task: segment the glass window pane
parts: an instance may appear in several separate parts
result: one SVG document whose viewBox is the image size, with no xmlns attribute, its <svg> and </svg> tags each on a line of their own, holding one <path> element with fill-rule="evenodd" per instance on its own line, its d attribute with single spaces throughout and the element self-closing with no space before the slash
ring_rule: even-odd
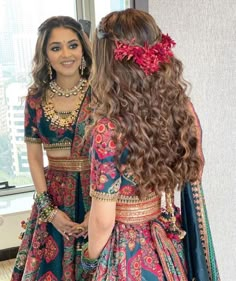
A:
<svg viewBox="0 0 236 281">
<path fill-rule="evenodd" d="M 131 1 L 127 0 L 103 0 L 101 6 L 101 1 L 99 0 L 94 0 L 95 14 L 95 18 L 96 26 L 98 25 L 102 17 L 109 13 L 109 12 L 119 10 L 123 10 L 131 7 Z"/>
<path fill-rule="evenodd" d="M 22 97 L 26 96 L 28 87 L 30 83 L 30 74 L 31 66 L 37 35 L 37 28 L 48 17 L 59 15 L 67 15 L 76 18 L 76 13 L 75 0 L 35 0 L 31 1 L 27 0 L 0 0 L 0 95 L 0 182 L 8 181 L 10 185 L 22 186 L 32 183 L 27 160 L 26 147 L 24 140 L 24 101 Z M 0 183 L 0 188 L 4 185 Z"/>
</svg>

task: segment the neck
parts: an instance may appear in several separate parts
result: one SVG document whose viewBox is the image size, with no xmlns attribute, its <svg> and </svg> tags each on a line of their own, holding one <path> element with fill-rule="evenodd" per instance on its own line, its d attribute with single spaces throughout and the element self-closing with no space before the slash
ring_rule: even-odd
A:
<svg viewBox="0 0 236 281">
<path fill-rule="evenodd" d="M 76 84 L 77 85 L 81 77 L 80 76 L 77 76 L 73 77 L 58 77 L 55 79 L 57 84 L 62 88 L 65 89 L 69 89 L 73 88 Z"/>
</svg>

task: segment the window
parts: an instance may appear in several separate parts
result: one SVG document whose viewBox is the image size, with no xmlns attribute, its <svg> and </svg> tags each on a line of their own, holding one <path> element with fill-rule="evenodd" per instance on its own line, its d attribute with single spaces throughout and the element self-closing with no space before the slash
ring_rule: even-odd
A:
<svg viewBox="0 0 236 281">
<path fill-rule="evenodd" d="M 11 193 L 10 189 L 2 189 L 8 181 L 9 186 L 24 187 L 32 185 L 32 180 L 29 172 L 29 168 L 27 159 L 26 146 L 24 142 L 24 98 L 27 93 L 27 89 L 30 84 L 30 78 L 31 63 L 33 58 L 38 26 L 47 18 L 56 15 L 66 15 L 91 20 L 93 29 L 103 16 L 113 10 L 121 10 L 131 6 L 131 1 L 125 0 L 85 0 L 66 0 L 36 0 L 32 1 L 24 0 L 0 0 L 0 129 L 0 196 Z"/>
<path fill-rule="evenodd" d="M 36 1 L 18 0 L 0 0 L 0 128 L 0 182 L 9 182 L 9 186 L 22 186 L 32 184 L 27 160 L 26 147 L 24 141 L 24 104 L 22 97 L 26 96 L 28 87 L 30 83 L 30 76 L 31 62 L 33 57 L 37 33 L 38 26 L 47 18 L 54 15 L 65 14 L 65 5 L 66 7 L 66 15 L 76 17 L 76 9 L 74 0 L 67 0 L 66 5 L 64 0 L 40 0 Z"/>
<path fill-rule="evenodd" d="M 96 26 L 98 25 L 102 17 L 112 11 L 119 10 L 123 10 L 130 7 L 130 1 L 128 0 L 122 0 L 118 1 L 116 0 L 103 0 L 103 9 L 101 9 L 101 1 L 96 0 L 94 1 L 95 7 L 94 6 L 95 14 L 95 20 Z"/>
</svg>

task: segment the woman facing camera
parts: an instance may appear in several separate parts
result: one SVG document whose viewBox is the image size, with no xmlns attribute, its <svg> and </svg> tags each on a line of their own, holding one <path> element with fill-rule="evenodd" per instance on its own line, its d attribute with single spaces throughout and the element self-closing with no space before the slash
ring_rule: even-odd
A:
<svg viewBox="0 0 236 281">
<path fill-rule="evenodd" d="M 33 83 L 29 89 L 25 105 L 25 140 L 27 147 L 29 165 L 35 189 L 34 204 L 18 254 L 12 276 L 12 281 L 25 280 L 51 280 L 55 281 L 68 280 L 88 280 L 80 264 L 81 247 L 86 241 L 88 218 L 88 213 L 90 208 L 89 185 L 89 172 L 88 145 L 83 140 L 85 127 L 89 120 L 90 89 L 88 85 L 88 78 L 90 74 L 91 62 L 91 53 L 88 39 L 80 24 L 72 18 L 66 16 L 50 17 L 41 24 L 38 30 L 38 36 L 32 69 Z M 45 149 L 48 160 L 48 167 L 44 168 L 43 157 L 43 149 Z"/>
</svg>

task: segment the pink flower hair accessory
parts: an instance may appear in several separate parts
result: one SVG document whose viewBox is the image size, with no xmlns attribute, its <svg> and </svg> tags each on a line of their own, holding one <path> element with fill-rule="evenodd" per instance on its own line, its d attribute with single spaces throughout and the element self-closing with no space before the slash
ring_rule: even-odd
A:
<svg viewBox="0 0 236 281">
<path fill-rule="evenodd" d="M 159 70 L 159 63 L 168 63 L 170 58 L 173 56 L 173 52 L 171 50 L 176 44 L 167 33 L 167 35 L 162 34 L 161 41 L 151 46 L 147 44 L 147 43 L 143 46 L 134 45 L 135 41 L 135 37 L 129 42 L 126 43 L 121 41 L 115 41 L 116 46 L 114 50 L 114 56 L 115 60 L 123 61 L 124 59 L 128 60 L 132 59 L 135 63 L 139 65 L 146 75 L 151 75 Z"/>
</svg>

